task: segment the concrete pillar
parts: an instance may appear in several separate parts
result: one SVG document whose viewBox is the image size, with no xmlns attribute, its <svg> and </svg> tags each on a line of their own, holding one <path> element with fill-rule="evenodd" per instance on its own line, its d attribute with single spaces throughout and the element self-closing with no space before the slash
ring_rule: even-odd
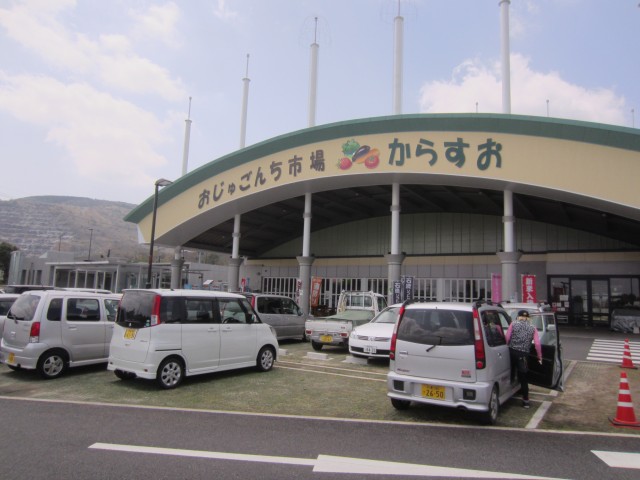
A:
<svg viewBox="0 0 640 480">
<path fill-rule="evenodd" d="M 237 258 L 229 258 L 228 279 L 228 287 L 229 291 L 234 292 L 240 291 L 239 278 L 239 271 L 244 259 L 241 257 Z"/>
<path fill-rule="evenodd" d="M 388 266 L 388 287 L 387 300 L 388 304 L 391 304 L 393 300 L 393 286 L 395 281 L 399 281 L 401 276 L 401 267 L 406 255 L 402 253 L 396 254 L 391 253 L 385 256 Z"/>
<path fill-rule="evenodd" d="M 502 266 L 502 279 L 501 300 L 518 300 L 517 266 L 521 255 L 515 248 L 515 218 L 513 214 L 513 192 L 506 190 L 504 192 L 504 214 L 503 219 L 504 241 L 504 251 L 497 254 L 500 259 Z"/>
<path fill-rule="evenodd" d="M 184 264 L 184 261 L 181 254 L 182 252 L 181 247 L 177 247 L 174 251 L 174 257 L 171 262 L 171 283 L 170 285 L 171 289 L 178 289 L 182 288 L 182 268 Z"/>
<path fill-rule="evenodd" d="M 405 257 L 400 251 L 400 185 L 397 183 L 392 183 L 392 203 L 390 208 L 391 214 L 391 233 L 390 252 L 386 256 L 388 267 L 388 288 L 387 297 L 388 303 L 391 303 L 393 296 L 393 283 L 400 280 L 401 272 L 401 267 Z"/>
<path fill-rule="evenodd" d="M 299 305 L 305 315 L 308 315 L 310 311 L 310 291 L 311 267 L 315 260 L 315 256 L 298 256 L 297 260 L 299 264 L 299 277 L 302 285 L 299 300 Z"/>
</svg>

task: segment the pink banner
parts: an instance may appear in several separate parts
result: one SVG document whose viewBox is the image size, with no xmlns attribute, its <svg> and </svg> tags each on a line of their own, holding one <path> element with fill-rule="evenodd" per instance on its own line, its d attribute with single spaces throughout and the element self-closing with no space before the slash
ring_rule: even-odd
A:
<svg viewBox="0 0 640 480">
<path fill-rule="evenodd" d="M 525 303 L 537 303 L 536 280 L 536 275 L 522 275 L 522 301 Z"/>
<path fill-rule="evenodd" d="M 491 301 L 498 304 L 501 300 L 501 288 L 502 282 L 500 274 L 492 274 L 491 281 Z"/>
</svg>

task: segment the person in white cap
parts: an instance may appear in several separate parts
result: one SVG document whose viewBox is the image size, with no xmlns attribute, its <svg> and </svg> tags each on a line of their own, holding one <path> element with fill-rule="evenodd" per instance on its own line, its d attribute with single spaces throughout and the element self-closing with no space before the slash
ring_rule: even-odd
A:
<svg viewBox="0 0 640 480">
<path fill-rule="evenodd" d="M 536 350 L 538 361 L 541 365 L 542 361 L 541 345 L 537 329 L 529 321 L 530 316 L 528 311 L 524 310 L 519 310 L 516 321 L 511 322 L 506 333 L 506 339 L 509 347 L 511 360 L 511 369 L 512 379 L 516 371 L 520 382 L 524 408 L 530 408 L 528 378 L 528 358 L 532 341 Z"/>
</svg>

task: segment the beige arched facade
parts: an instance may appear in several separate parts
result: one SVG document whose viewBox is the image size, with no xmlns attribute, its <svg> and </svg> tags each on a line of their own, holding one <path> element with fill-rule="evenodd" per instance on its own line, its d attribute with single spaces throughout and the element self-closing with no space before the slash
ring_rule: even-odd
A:
<svg viewBox="0 0 640 480">
<path fill-rule="evenodd" d="M 541 251 L 545 256 L 544 280 L 566 261 L 591 265 L 583 275 L 615 275 L 622 263 L 629 265 L 627 274 L 634 278 L 640 274 L 637 255 L 640 245 L 634 234 L 640 224 L 640 197 L 635 189 L 640 175 L 640 133 L 635 129 L 575 121 L 511 115 L 445 114 L 441 115 L 407 115 L 362 119 L 310 128 L 265 141 L 213 161 L 179 179 L 159 192 L 155 234 L 156 243 L 171 246 L 183 245 L 218 251 L 232 251 L 233 219 L 242 219 L 266 205 L 282 205 L 290 199 L 310 197 L 312 210 L 306 215 L 304 202 L 299 202 L 300 228 L 287 234 L 270 232 L 260 244 L 258 233 L 236 232 L 242 267 L 251 270 L 251 265 L 263 267 L 301 268 L 305 245 L 318 234 L 314 220 L 320 202 L 314 203 L 314 196 L 340 190 L 396 185 L 400 192 L 409 185 L 419 197 L 420 186 L 496 192 L 515 197 L 516 213 L 511 215 L 507 205 L 498 205 L 507 237 L 509 223 L 518 225 L 519 197 L 543 199 L 555 205 L 578 209 L 567 216 L 581 216 L 578 223 L 569 226 L 588 235 L 598 235 L 616 240 L 612 247 L 579 249 L 570 247 L 563 251 Z M 526 252 L 508 251 L 508 238 L 491 254 L 485 251 L 464 252 L 471 263 L 480 262 L 487 266 L 484 276 L 497 270 L 510 276 L 522 274 L 517 265 L 528 260 Z M 401 252 L 399 275 L 415 264 L 436 265 L 447 261 L 447 256 L 426 251 Z M 149 242 L 153 205 L 152 197 L 136 208 L 125 220 L 138 224 L 141 242 Z M 349 262 L 345 257 L 331 256 L 325 241 L 323 258 L 307 258 L 312 277 L 321 265 Z M 388 205 L 371 209 L 371 215 L 394 217 L 392 211 L 399 212 L 400 225 L 406 208 L 400 196 L 399 206 Z M 383 254 L 351 259 L 352 263 L 380 264 L 390 269 L 390 260 Z M 274 258 L 269 253 L 295 238 L 302 239 L 302 247 Z M 497 215 L 476 209 L 474 201 L 467 200 L 467 213 L 455 207 L 455 214 Z M 381 234 L 385 242 L 402 232 L 397 226 Z M 512 270 L 505 270 L 504 252 L 511 253 Z M 305 216 L 311 227 L 305 238 L 303 225 Z M 245 253 L 242 243 L 245 237 L 253 242 Z M 336 216 L 342 224 L 348 219 L 348 211 Z M 544 289 L 548 299 L 553 295 L 548 280 Z M 551 209 L 548 221 L 561 225 Z M 352 159 L 355 147 L 366 154 Z M 428 191 L 418 203 L 430 201 Z M 439 205 L 445 215 L 449 206 Z M 323 229 L 331 227 L 324 218 Z"/>
</svg>

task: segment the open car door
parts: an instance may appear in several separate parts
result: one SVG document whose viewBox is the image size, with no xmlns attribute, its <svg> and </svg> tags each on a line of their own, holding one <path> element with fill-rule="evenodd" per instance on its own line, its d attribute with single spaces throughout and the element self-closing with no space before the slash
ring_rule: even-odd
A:
<svg viewBox="0 0 640 480">
<path fill-rule="evenodd" d="M 537 357 L 534 345 L 532 344 L 528 360 L 529 373 L 528 375 L 529 383 L 546 388 L 563 391 L 563 366 L 561 346 L 559 333 L 553 312 L 532 313 L 530 315 L 530 319 L 533 325 L 537 328 L 540 339 L 543 359 L 542 364 L 538 364 Z"/>
</svg>

